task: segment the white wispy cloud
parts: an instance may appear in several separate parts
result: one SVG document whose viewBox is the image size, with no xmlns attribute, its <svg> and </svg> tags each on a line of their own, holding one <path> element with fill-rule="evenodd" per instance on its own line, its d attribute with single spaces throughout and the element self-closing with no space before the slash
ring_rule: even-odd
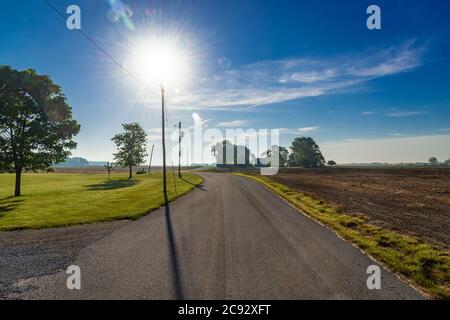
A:
<svg viewBox="0 0 450 320">
<path fill-rule="evenodd" d="M 360 114 L 367 116 L 370 115 L 374 115 L 377 113 L 373 111 L 365 111 Z"/>
<path fill-rule="evenodd" d="M 162 140 L 162 135 L 161 137 L 162 129 L 160 128 L 151 128 L 147 130 L 148 132 L 147 136 L 147 140 L 151 141 Z"/>
<path fill-rule="evenodd" d="M 233 120 L 235 121 L 221 122 L 216 125 L 219 127 L 226 127 L 230 128 L 243 127 L 247 125 L 248 123 L 247 121 L 243 120 Z"/>
<path fill-rule="evenodd" d="M 450 132 L 450 128 L 441 128 L 436 131 L 443 132 Z"/>
<path fill-rule="evenodd" d="M 361 141 L 361 139 L 355 138 L 348 138 L 341 140 L 344 142 L 357 142 Z"/>
<path fill-rule="evenodd" d="M 149 134 L 148 136 L 147 134 L 147 140 L 150 141 L 155 141 L 162 140 L 162 136 L 160 135 L 153 134 Z"/>
<path fill-rule="evenodd" d="M 407 135 L 400 133 L 392 133 L 390 134 L 389 135 L 389 136 L 396 137 L 402 137 Z"/>
<path fill-rule="evenodd" d="M 318 127 L 320 126 L 308 126 L 310 127 L 292 128 L 274 128 L 272 129 L 277 129 L 281 135 L 285 134 L 286 135 L 296 135 L 303 134 L 314 131 L 320 128 Z"/>
<path fill-rule="evenodd" d="M 279 81 L 281 83 L 297 82 L 306 83 L 312 83 L 331 80 L 335 78 L 338 75 L 336 69 L 326 69 L 328 70 L 319 71 L 299 72 L 295 72 L 291 74 L 287 74 L 282 76 Z"/>
<path fill-rule="evenodd" d="M 415 68 L 419 66 L 421 62 L 421 55 L 423 51 L 423 47 L 415 50 L 410 50 L 414 47 L 416 40 L 410 40 L 397 47 L 393 46 L 381 51 L 373 52 L 368 52 L 365 58 L 355 60 L 351 67 L 347 71 L 354 76 L 363 77 L 378 77 L 385 76 L 407 71 Z"/>
<path fill-rule="evenodd" d="M 422 115 L 427 113 L 423 111 L 394 111 L 396 112 L 392 112 L 386 113 L 387 116 L 392 117 L 408 117 Z"/>
<path fill-rule="evenodd" d="M 196 87 L 186 90 L 181 90 L 184 94 L 170 96 L 170 104 L 172 108 L 187 109 L 198 109 L 211 108 L 227 110 L 246 107 L 253 107 L 342 92 L 355 89 L 374 79 L 413 70 L 422 64 L 425 46 L 417 41 L 411 40 L 395 46 L 373 49 L 358 53 L 320 59 L 296 57 L 288 59 L 261 61 L 237 67 L 220 70 L 213 74 L 199 78 Z"/>
<path fill-rule="evenodd" d="M 316 126 L 311 126 L 313 127 L 306 127 L 298 128 L 298 130 L 300 133 L 304 133 L 314 131 L 318 129 L 320 127 Z"/>
</svg>

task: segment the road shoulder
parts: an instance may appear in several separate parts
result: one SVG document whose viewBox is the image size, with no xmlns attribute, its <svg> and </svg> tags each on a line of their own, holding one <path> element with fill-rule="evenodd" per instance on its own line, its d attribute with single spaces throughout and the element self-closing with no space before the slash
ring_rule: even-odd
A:
<svg viewBox="0 0 450 320">
<path fill-rule="evenodd" d="M 394 273 L 403 281 L 407 283 L 426 296 L 441 299 L 446 299 L 450 297 L 450 292 L 446 279 L 450 263 L 450 257 L 448 252 L 409 236 L 399 234 L 391 230 L 385 230 L 367 223 L 364 218 L 351 216 L 342 212 L 320 200 L 315 199 L 310 195 L 304 195 L 284 185 L 272 181 L 266 177 L 237 173 L 236 175 L 242 176 L 258 182 L 286 201 L 300 212 L 333 231 L 340 237 L 360 249 L 368 256 L 382 265 L 388 270 Z"/>
</svg>

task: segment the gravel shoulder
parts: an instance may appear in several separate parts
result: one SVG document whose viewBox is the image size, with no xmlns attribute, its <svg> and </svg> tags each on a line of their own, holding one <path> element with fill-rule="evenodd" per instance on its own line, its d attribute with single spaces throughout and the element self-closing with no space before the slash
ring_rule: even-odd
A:
<svg viewBox="0 0 450 320">
<path fill-rule="evenodd" d="M 98 223 L 60 228 L 54 228 L 34 230 L 25 230 L 5 232 L 0 232 L 0 299 L 10 299 L 23 298 L 28 292 L 34 290 L 31 279 L 54 274 L 59 271 L 68 267 L 75 259 L 78 254 L 82 249 L 99 240 L 118 228 L 129 223 L 127 220 Z"/>
</svg>

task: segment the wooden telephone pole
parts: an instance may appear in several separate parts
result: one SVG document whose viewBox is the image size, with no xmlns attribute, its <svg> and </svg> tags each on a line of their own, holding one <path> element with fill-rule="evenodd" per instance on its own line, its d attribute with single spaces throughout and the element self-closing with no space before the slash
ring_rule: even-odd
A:
<svg viewBox="0 0 450 320">
<path fill-rule="evenodd" d="M 179 121 L 179 126 L 178 124 L 179 132 L 179 156 L 178 171 L 178 175 L 181 179 L 181 141 L 182 137 L 181 126 L 181 121 Z"/>
<path fill-rule="evenodd" d="M 148 170 L 148 174 L 150 174 L 151 170 L 152 157 L 154 148 L 154 144 L 152 144 L 152 147 L 150 156 Z"/>
<path fill-rule="evenodd" d="M 162 85 L 161 86 L 162 107 L 162 143 L 163 163 L 163 186 L 164 198 L 167 206 L 167 200 L 168 202 L 167 195 L 167 190 L 166 169 L 166 161 L 165 140 L 165 101 L 164 97 L 165 91 Z"/>
</svg>

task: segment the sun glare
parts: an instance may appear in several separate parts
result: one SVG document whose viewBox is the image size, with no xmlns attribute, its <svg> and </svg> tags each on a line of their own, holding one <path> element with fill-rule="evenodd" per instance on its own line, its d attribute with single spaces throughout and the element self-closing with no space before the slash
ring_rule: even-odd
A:
<svg viewBox="0 0 450 320">
<path fill-rule="evenodd" d="M 131 49 L 131 56 L 127 64 L 131 71 L 138 77 L 147 84 L 152 85 L 176 86 L 181 84 L 186 80 L 189 71 L 189 67 L 186 54 L 172 42 L 164 39 L 153 38 L 153 39 L 138 42 L 133 45 Z"/>
</svg>

